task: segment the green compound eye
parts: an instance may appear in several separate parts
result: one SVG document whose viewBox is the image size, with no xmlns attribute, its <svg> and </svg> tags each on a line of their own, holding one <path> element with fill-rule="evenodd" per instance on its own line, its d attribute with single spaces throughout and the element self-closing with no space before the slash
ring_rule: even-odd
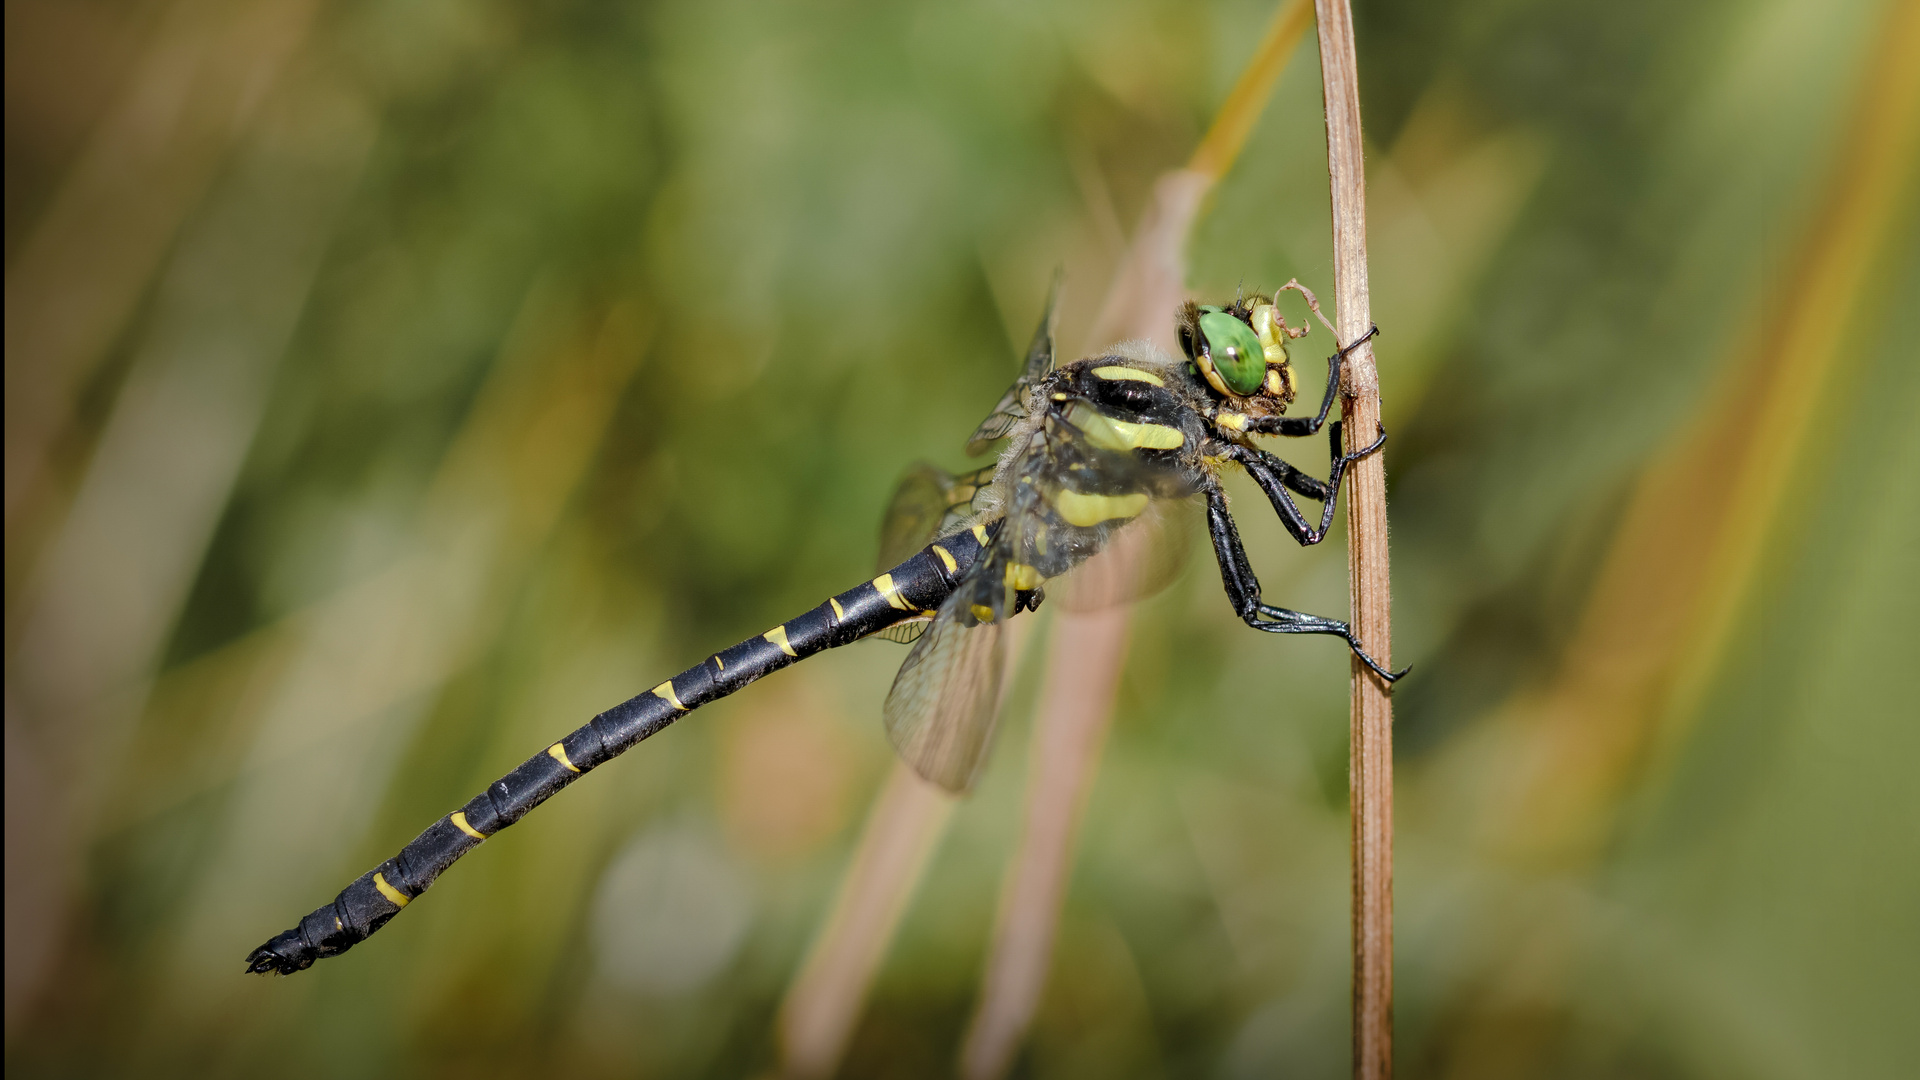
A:
<svg viewBox="0 0 1920 1080">
<path fill-rule="evenodd" d="M 1233 316 L 1219 311 L 1208 311 L 1200 317 L 1199 324 L 1209 348 L 1211 363 L 1227 387 L 1237 394 L 1251 395 L 1258 391 L 1265 375 L 1266 363 L 1263 349 L 1258 338 L 1250 327 Z"/>
</svg>

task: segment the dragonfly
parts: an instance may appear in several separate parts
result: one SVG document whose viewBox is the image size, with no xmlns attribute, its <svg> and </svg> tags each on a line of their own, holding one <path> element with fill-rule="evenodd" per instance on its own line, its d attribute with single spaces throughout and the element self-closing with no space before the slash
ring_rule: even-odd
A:
<svg viewBox="0 0 1920 1080">
<path fill-rule="evenodd" d="M 891 501 L 882 526 L 882 572 L 797 617 L 724 650 L 599 715 L 522 763 L 322 906 L 248 954 L 248 972 L 291 974 L 363 942 L 420 895 L 456 861 L 578 779 L 702 706 L 821 651 L 876 637 L 911 644 L 883 707 L 884 725 L 899 756 L 923 778 L 957 794 L 970 790 L 990 747 L 1006 664 L 1004 628 L 1013 617 L 1038 608 L 1055 582 L 1070 590 L 1074 572 L 1130 530 L 1170 520 L 1165 508 L 1201 505 L 1229 604 L 1245 624 L 1264 633 L 1338 636 L 1373 673 L 1390 684 L 1407 673 L 1390 671 L 1368 654 L 1347 622 L 1267 604 L 1229 508 L 1220 475 L 1236 465 L 1254 481 L 1295 542 L 1313 546 L 1328 535 L 1345 471 L 1386 442 L 1384 430 L 1367 446 L 1343 454 L 1340 421 L 1327 422 L 1344 360 L 1378 328 L 1333 353 L 1317 413 L 1288 417 L 1297 387 L 1287 345 L 1311 326 L 1289 327 L 1278 306 L 1284 290 L 1297 290 L 1331 333 L 1312 293 L 1295 280 L 1279 290 L 1212 307 L 1187 302 L 1174 315 L 1182 358 L 1169 357 L 1145 341 L 1116 345 L 1063 365 L 1055 364 L 1056 280 L 1018 376 L 965 445 L 974 458 L 1005 442 L 995 464 L 955 475 L 924 465 L 909 471 Z M 1254 443 L 1255 436 L 1307 437 L 1329 431 L 1331 464 L 1327 480 L 1309 474 Z M 1317 523 L 1301 510 L 1294 496 L 1323 504 Z"/>
</svg>

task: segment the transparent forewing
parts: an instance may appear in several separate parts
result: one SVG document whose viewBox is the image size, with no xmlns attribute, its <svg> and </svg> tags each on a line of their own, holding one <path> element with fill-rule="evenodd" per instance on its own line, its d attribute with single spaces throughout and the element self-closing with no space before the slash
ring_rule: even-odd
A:
<svg viewBox="0 0 1920 1080">
<path fill-rule="evenodd" d="M 1158 500 L 1181 501 L 1193 492 L 1191 481 L 1169 462 L 1143 456 L 1107 437 L 1112 434 L 1082 412 L 1086 403 L 1065 398 L 1038 423 L 1021 427 L 1021 442 L 999 469 L 991 501 L 1003 514 L 975 564 L 934 617 L 901 668 L 883 711 L 889 733 L 902 758 L 924 777 L 957 792 L 968 789 L 987 751 L 996 722 L 1004 663 L 1001 626 L 1021 607 L 1034 605 L 1048 582 L 1089 560 L 1140 520 L 1139 535 L 1155 536 L 1159 514 L 1150 510 Z M 1142 576 L 1128 565 L 1122 583 L 1084 590 L 1106 596 L 1139 591 Z"/>
<path fill-rule="evenodd" d="M 969 790 L 990 745 L 996 722 L 1005 663 L 1003 626 L 1011 604 L 992 595 L 1007 592 L 989 585 L 982 560 L 966 583 L 944 603 L 899 670 L 882 712 L 887 731 L 901 758 L 922 777 L 958 794 Z"/>
<path fill-rule="evenodd" d="M 992 466 L 954 475 L 924 463 L 917 463 L 908 470 L 896 488 L 883 519 L 876 570 L 885 571 L 910 558 L 928 543 L 959 528 L 972 514 L 974 500 L 991 479 Z"/>
<path fill-rule="evenodd" d="M 903 476 L 892 497 L 882 523 L 876 570 L 883 573 L 909 558 L 935 539 L 958 530 L 973 517 L 975 501 L 992 479 L 993 466 L 954 475 L 924 463 L 917 463 Z M 909 645 L 918 639 L 931 621 L 932 612 L 901 621 L 868 636 Z"/>
<path fill-rule="evenodd" d="M 899 564 L 931 540 L 947 510 L 947 491 L 953 479 L 948 474 L 928 464 L 916 462 L 901 479 L 889 503 L 882 521 L 876 568 L 883 571 Z"/>
<path fill-rule="evenodd" d="M 1016 612 L 1019 578 L 1009 561 L 1022 523 L 1004 518 L 990 526 L 991 536 L 972 567 L 937 611 L 898 672 L 883 709 L 884 723 L 900 757 L 923 777 L 956 793 L 969 790 L 990 746 L 997 719 L 1005 661 L 1003 626 Z"/>
<path fill-rule="evenodd" d="M 1007 435 L 1019 421 L 1028 416 L 1027 402 L 1033 389 L 1052 367 L 1054 359 L 1054 330 L 1057 317 L 1056 304 L 1060 287 L 1060 276 L 1056 274 L 1051 287 L 1041 321 L 1031 342 L 1022 372 L 970 438 L 965 449 L 970 456 L 977 456 L 985 452 L 993 441 Z"/>
</svg>

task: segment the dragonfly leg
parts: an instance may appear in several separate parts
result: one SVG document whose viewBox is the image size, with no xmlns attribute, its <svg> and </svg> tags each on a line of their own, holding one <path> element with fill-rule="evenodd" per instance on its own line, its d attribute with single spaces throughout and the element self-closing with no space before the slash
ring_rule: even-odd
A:
<svg viewBox="0 0 1920 1080">
<path fill-rule="evenodd" d="M 1379 449 L 1386 439 L 1384 432 L 1370 445 L 1351 454 L 1340 455 L 1340 424 L 1337 420 L 1329 429 L 1334 457 L 1329 479 L 1323 483 L 1274 455 L 1258 448 L 1229 444 L 1227 455 L 1237 461 L 1262 489 L 1285 527 L 1300 545 L 1309 546 L 1319 543 L 1330 529 L 1336 508 L 1338 492 L 1347 467 L 1362 457 Z M 1293 500 L 1289 491 L 1323 502 L 1321 520 L 1314 528 Z"/>
<path fill-rule="evenodd" d="M 1341 638 L 1364 663 L 1390 684 L 1411 670 L 1389 671 L 1368 654 L 1346 622 L 1264 604 L 1261 600 L 1259 583 L 1220 490 L 1214 486 L 1207 491 L 1208 525 L 1228 597 L 1235 611 L 1249 626 L 1265 632 L 1296 634 L 1322 634 Z"/>
<path fill-rule="evenodd" d="M 1340 637 L 1348 643 L 1353 653 L 1373 671 L 1390 684 L 1404 676 L 1411 670 L 1410 666 L 1392 673 L 1371 657 L 1354 635 L 1348 623 L 1287 609 L 1261 604 L 1256 611 L 1265 620 L 1257 623 L 1249 620 L 1249 624 L 1267 632 L 1325 634 Z"/>
</svg>

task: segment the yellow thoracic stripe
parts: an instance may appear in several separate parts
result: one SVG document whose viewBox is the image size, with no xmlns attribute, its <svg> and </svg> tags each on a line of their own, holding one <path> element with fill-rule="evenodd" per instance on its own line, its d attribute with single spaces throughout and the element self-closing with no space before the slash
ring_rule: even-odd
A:
<svg viewBox="0 0 1920 1080">
<path fill-rule="evenodd" d="M 985 526 L 976 524 L 972 527 L 971 531 L 980 545 L 983 547 L 988 543 L 988 533 Z"/>
<path fill-rule="evenodd" d="M 784 624 L 772 629 L 764 634 L 763 638 L 778 647 L 782 652 L 790 657 L 797 657 L 797 653 L 789 642 Z"/>
<path fill-rule="evenodd" d="M 1039 587 L 1046 580 L 1034 566 L 1010 562 L 1004 576 L 1004 581 L 1008 586 L 1017 590 L 1031 590 Z"/>
<path fill-rule="evenodd" d="M 1220 426 L 1237 431 L 1244 430 L 1249 419 L 1246 415 L 1232 412 L 1221 412 L 1216 416 L 1216 421 Z"/>
<path fill-rule="evenodd" d="M 555 743 L 548 748 L 547 753 L 570 771 L 577 774 L 582 771 L 570 761 L 561 743 Z"/>
<path fill-rule="evenodd" d="M 1138 381 L 1149 383 L 1156 386 L 1165 386 L 1164 381 L 1154 374 L 1138 369 L 1115 365 L 1094 368 L 1092 373 L 1098 377 L 1111 380 Z"/>
<path fill-rule="evenodd" d="M 1067 421 L 1085 433 L 1087 441 L 1098 448 L 1117 451 L 1140 449 L 1176 449 L 1184 445 L 1185 437 L 1178 429 L 1157 424 L 1132 422 L 1116 420 L 1084 404 L 1078 404 L 1067 413 Z"/>
<path fill-rule="evenodd" d="M 1122 438 L 1128 447 L 1139 449 L 1176 449 L 1185 444 L 1184 434 L 1176 428 L 1155 424 L 1108 420 L 1112 427 Z"/>
<path fill-rule="evenodd" d="M 1055 493 L 1052 499 L 1053 506 L 1065 521 L 1078 527 L 1090 527 L 1105 521 L 1136 517 L 1146 506 L 1150 498 L 1144 493 L 1114 496 L 1085 494 L 1062 489 Z"/>
<path fill-rule="evenodd" d="M 937 544 L 932 546 L 932 550 L 942 561 L 948 573 L 954 573 L 957 569 L 957 560 L 943 547 Z"/>
<path fill-rule="evenodd" d="M 464 812 L 455 812 L 449 816 L 451 823 L 462 832 L 478 840 L 485 840 L 486 836 L 473 827 L 469 822 Z"/>
<path fill-rule="evenodd" d="M 688 711 L 678 698 L 670 680 L 656 687 L 652 692 L 670 703 L 677 711 Z"/>
<path fill-rule="evenodd" d="M 901 595 L 890 574 L 882 574 L 871 582 L 876 589 L 889 604 L 893 608 L 905 611 L 915 611 L 919 610 Z"/>
<path fill-rule="evenodd" d="M 388 883 L 382 874 L 376 872 L 373 876 L 373 882 L 377 890 L 387 899 L 398 907 L 405 907 L 411 899 Z"/>
</svg>

